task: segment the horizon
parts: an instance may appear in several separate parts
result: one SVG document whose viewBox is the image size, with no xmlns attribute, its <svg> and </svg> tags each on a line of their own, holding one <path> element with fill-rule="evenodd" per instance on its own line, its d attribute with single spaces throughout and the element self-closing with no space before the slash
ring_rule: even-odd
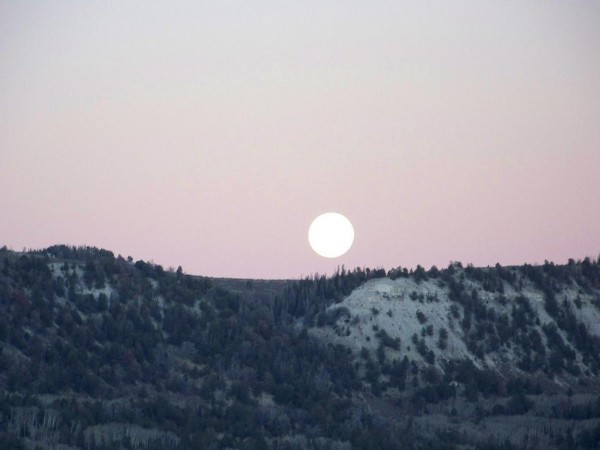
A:
<svg viewBox="0 0 600 450">
<path fill-rule="evenodd" d="M 397 265 L 389 267 L 379 266 L 370 267 L 365 265 L 360 265 L 352 267 L 347 267 L 343 264 L 338 266 L 330 272 L 326 273 L 317 271 L 293 277 L 285 278 L 257 278 L 222 276 L 215 276 L 208 274 L 196 273 L 188 272 L 182 265 L 172 266 L 166 266 L 155 261 L 151 260 L 136 259 L 133 255 L 124 255 L 111 249 L 88 245 L 76 246 L 61 244 L 56 244 L 42 248 L 24 248 L 21 250 L 16 250 L 6 245 L 0 246 L 0 251 L 5 250 L 17 254 L 38 253 L 54 247 L 64 246 L 75 249 L 86 249 L 106 251 L 112 253 L 114 258 L 121 258 L 133 264 L 140 261 L 156 266 L 160 266 L 167 272 L 176 272 L 180 266 L 183 274 L 194 277 L 200 277 L 212 279 L 247 281 L 294 281 L 319 277 L 323 276 L 330 278 L 344 270 L 348 273 L 358 269 L 365 271 L 385 270 L 387 278 L 390 271 L 398 269 L 407 270 L 410 276 L 420 267 L 427 272 L 435 268 L 441 271 L 457 265 L 463 268 L 472 267 L 476 269 L 490 269 L 499 265 L 503 268 L 518 268 L 527 265 L 536 267 L 551 264 L 559 266 L 568 265 L 572 262 L 580 264 L 587 259 L 594 263 L 600 262 L 600 254 L 595 257 L 591 255 L 587 255 L 579 258 L 570 257 L 564 262 L 560 262 L 549 260 L 544 260 L 544 262 L 526 262 L 505 265 L 498 262 L 484 266 L 478 265 L 474 265 L 470 262 L 453 260 L 442 266 L 434 265 L 427 267 L 417 263 L 413 266 L 409 266 Z M 56 258 L 61 260 L 66 258 Z"/>
<path fill-rule="evenodd" d="M 600 254 L 600 26 L 600 3 L 587 2 L 574 4 L 554 0 L 543 4 L 458 2 L 350 3 L 341 1 L 282 4 L 272 0 L 261 0 L 251 5 L 236 1 L 215 4 L 178 2 L 148 4 L 91 2 L 0 2 L 0 56 L 4 69 L 0 74 L 0 235 L 10 248 L 45 248 L 57 242 L 77 246 L 90 244 L 165 266 L 181 266 L 189 273 L 246 279 L 289 279 L 311 273 L 332 274 L 336 267 L 444 267 L 451 261 L 465 261 L 477 267 L 558 261 Z M 308 245 L 308 227 L 319 214 L 332 211 L 346 215 L 355 229 L 354 243 L 346 255 L 330 260 L 318 256 Z"/>
</svg>

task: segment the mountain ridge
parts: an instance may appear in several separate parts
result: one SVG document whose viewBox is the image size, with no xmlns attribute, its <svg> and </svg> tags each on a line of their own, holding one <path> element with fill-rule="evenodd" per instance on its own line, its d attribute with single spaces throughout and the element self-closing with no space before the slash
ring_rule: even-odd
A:
<svg viewBox="0 0 600 450">
<path fill-rule="evenodd" d="M 590 257 L 562 265 L 553 264 L 479 268 L 452 263 L 446 269 L 341 269 L 330 277 L 317 275 L 296 280 L 223 279 L 186 275 L 181 268 L 171 271 L 151 263 L 116 256 L 110 251 L 86 247 L 56 246 L 26 253 L 0 249 L 0 393 L 0 447 L 60 449 L 64 448 L 415 448 L 596 448 L 600 438 L 600 325 L 600 265 Z"/>
</svg>

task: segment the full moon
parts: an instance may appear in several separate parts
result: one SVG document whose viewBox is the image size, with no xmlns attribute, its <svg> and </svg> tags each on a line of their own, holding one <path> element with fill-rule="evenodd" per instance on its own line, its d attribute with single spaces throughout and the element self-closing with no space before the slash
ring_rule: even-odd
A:
<svg viewBox="0 0 600 450">
<path fill-rule="evenodd" d="M 333 258 L 341 256 L 349 250 L 352 245 L 354 238 L 354 230 L 352 224 L 346 217 L 341 214 L 333 212 L 329 212 L 319 216 L 311 223 L 308 233 L 308 237 L 310 245 L 315 252 L 321 256 L 328 258 Z"/>
</svg>

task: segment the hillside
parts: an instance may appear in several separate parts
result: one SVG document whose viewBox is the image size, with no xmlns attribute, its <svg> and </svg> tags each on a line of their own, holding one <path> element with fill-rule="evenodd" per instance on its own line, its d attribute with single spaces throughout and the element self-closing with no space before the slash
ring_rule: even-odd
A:
<svg viewBox="0 0 600 450">
<path fill-rule="evenodd" d="M 530 448 L 585 449 L 600 448 L 600 263 L 589 259 L 564 265 L 476 268 L 455 263 L 442 270 L 368 269 L 341 270 L 333 276 L 284 281 L 209 279 L 116 255 L 104 249 L 59 246 L 23 253 L 0 249 L 0 448 L 67 449 L 324 448 L 521 449 Z"/>
</svg>

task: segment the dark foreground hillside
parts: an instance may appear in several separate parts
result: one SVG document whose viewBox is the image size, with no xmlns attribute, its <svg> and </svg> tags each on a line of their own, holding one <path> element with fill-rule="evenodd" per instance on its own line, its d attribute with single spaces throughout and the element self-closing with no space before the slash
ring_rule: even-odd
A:
<svg viewBox="0 0 600 450">
<path fill-rule="evenodd" d="M 443 270 L 342 270 L 331 278 L 317 276 L 295 281 L 223 280 L 185 275 L 181 269 L 169 271 L 150 263 L 117 257 L 105 250 L 58 246 L 25 254 L 0 249 L 0 448 L 59 449 L 226 449 L 351 449 L 437 449 L 600 448 L 600 338 L 592 320 L 600 313 L 600 264 L 588 259 L 563 266 L 552 265 L 478 269 L 454 264 Z M 416 288 L 408 300 L 419 312 L 413 317 L 394 317 L 391 310 L 377 309 L 390 298 L 374 298 L 368 336 L 358 310 L 347 301 L 366 281 L 375 291 L 386 276 L 422 287 L 437 286 L 447 296 L 439 304 Z M 445 329 L 423 311 L 439 311 L 449 305 L 448 316 L 456 330 Z M 524 420 L 531 421 L 531 431 L 511 439 L 511 430 L 522 426 Z M 394 336 L 391 326 L 405 330 L 419 328 L 410 339 Z M 540 308 L 527 297 L 540 292 Z"/>
</svg>

